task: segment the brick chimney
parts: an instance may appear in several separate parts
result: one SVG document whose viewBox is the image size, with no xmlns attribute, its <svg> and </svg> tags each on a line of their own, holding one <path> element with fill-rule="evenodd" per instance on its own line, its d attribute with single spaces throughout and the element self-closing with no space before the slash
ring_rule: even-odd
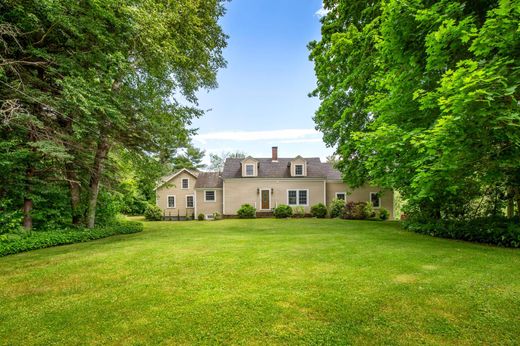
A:
<svg viewBox="0 0 520 346">
<path fill-rule="evenodd" d="M 278 147 L 274 146 L 272 148 L 272 160 L 273 162 L 277 162 L 278 160 Z"/>
</svg>

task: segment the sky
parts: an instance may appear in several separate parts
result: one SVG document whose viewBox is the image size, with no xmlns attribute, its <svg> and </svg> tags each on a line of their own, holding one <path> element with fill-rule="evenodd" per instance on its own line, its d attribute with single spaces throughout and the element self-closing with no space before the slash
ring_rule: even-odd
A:
<svg viewBox="0 0 520 346">
<path fill-rule="evenodd" d="M 271 157 L 271 146 L 278 146 L 279 157 L 293 157 L 300 155 L 307 157 L 319 157 L 323 160 L 334 151 L 323 144 L 321 134 L 314 129 L 315 125 L 312 118 L 319 105 L 318 99 L 307 96 L 315 88 L 316 82 L 312 63 L 308 59 L 307 43 L 320 38 L 319 12 L 321 8 L 321 0 L 234 0 L 226 4 L 227 14 L 219 21 L 225 33 L 229 36 L 227 48 L 223 52 L 228 66 L 218 72 L 218 89 L 198 93 L 200 108 L 207 111 L 204 116 L 194 121 L 194 127 L 200 129 L 194 139 L 194 145 L 206 151 L 205 163 L 209 163 L 208 154 L 239 150 L 255 157 Z"/>
</svg>

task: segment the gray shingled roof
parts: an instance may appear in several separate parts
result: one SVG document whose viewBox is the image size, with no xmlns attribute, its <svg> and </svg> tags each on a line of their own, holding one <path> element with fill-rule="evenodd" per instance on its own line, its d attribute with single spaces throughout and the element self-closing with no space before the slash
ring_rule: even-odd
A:
<svg viewBox="0 0 520 346">
<path fill-rule="evenodd" d="M 222 188 L 223 184 L 223 181 L 221 177 L 219 172 L 199 172 L 196 182 L 195 187 L 195 189 L 202 188 Z"/>
<path fill-rule="evenodd" d="M 271 158 L 255 158 L 258 162 L 258 177 L 263 178 L 293 178 L 290 174 L 290 162 L 295 158 L 278 158 L 278 162 L 273 162 Z M 307 162 L 307 174 L 306 178 L 321 178 L 331 180 L 341 180 L 341 173 L 335 169 L 328 163 L 322 163 L 319 158 L 304 158 Z M 222 179 L 237 178 L 242 178 L 241 165 L 242 158 L 229 158 L 226 159 L 222 175 Z"/>
</svg>

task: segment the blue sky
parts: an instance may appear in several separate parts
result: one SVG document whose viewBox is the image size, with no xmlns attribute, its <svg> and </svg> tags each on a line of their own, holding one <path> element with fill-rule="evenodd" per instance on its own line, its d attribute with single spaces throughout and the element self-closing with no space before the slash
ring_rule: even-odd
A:
<svg viewBox="0 0 520 346">
<path fill-rule="evenodd" d="M 199 104 L 201 109 L 208 110 L 203 117 L 194 121 L 194 126 L 199 128 L 198 134 L 194 139 L 194 144 L 210 153 L 240 150 L 257 157 L 270 157 L 272 146 L 279 146 L 279 157 L 293 157 L 297 155 L 325 157 L 334 151 L 330 148 L 326 148 L 321 139 L 321 134 L 315 131 L 312 117 L 319 104 L 318 99 L 306 96 L 315 88 L 315 78 L 312 64 L 308 59 L 307 42 L 320 38 L 320 28 L 319 17 L 316 13 L 321 7 L 321 0 L 235 0 L 226 4 L 227 12 L 220 22 L 225 32 L 229 35 L 228 46 L 223 52 L 229 66 L 219 72 L 218 79 L 219 87 L 208 92 L 204 91 L 199 93 Z"/>
</svg>

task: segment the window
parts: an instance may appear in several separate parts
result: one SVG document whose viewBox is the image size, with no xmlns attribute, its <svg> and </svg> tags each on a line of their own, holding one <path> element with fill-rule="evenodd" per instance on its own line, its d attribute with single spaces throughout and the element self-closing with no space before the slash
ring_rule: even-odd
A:
<svg viewBox="0 0 520 346">
<path fill-rule="evenodd" d="M 246 164 L 246 176 L 253 176 L 254 174 L 254 165 L 252 164 Z"/>
<path fill-rule="evenodd" d="M 297 191 L 295 190 L 289 190 L 288 193 L 288 205 L 297 205 Z"/>
<path fill-rule="evenodd" d="M 170 208 L 174 208 L 176 207 L 175 202 L 175 196 L 171 195 L 170 195 L 168 196 L 167 197 L 167 207 Z"/>
<path fill-rule="evenodd" d="M 375 192 L 370 192 L 370 200 L 374 208 L 379 208 L 381 203 L 380 203 L 381 201 L 379 197 L 379 194 Z"/>
<path fill-rule="evenodd" d="M 295 165 L 295 175 L 300 176 L 304 175 L 303 174 L 303 165 L 299 164 Z"/>
<path fill-rule="evenodd" d="M 346 193 L 344 192 L 336 192 L 336 199 L 345 201 L 346 199 Z"/>
<path fill-rule="evenodd" d="M 304 206 L 308 205 L 308 190 L 288 190 L 288 205 L 300 205 Z"/>
<path fill-rule="evenodd" d="M 192 196 L 186 196 L 186 207 L 189 208 L 193 208 L 194 206 L 194 197 Z"/>
<path fill-rule="evenodd" d="M 189 179 L 185 178 L 183 179 L 182 180 L 182 189 L 188 189 L 189 187 Z"/>
<path fill-rule="evenodd" d="M 216 194 L 214 190 L 207 190 L 209 191 L 205 191 L 205 202 L 215 202 L 215 196 Z"/>
</svg>

